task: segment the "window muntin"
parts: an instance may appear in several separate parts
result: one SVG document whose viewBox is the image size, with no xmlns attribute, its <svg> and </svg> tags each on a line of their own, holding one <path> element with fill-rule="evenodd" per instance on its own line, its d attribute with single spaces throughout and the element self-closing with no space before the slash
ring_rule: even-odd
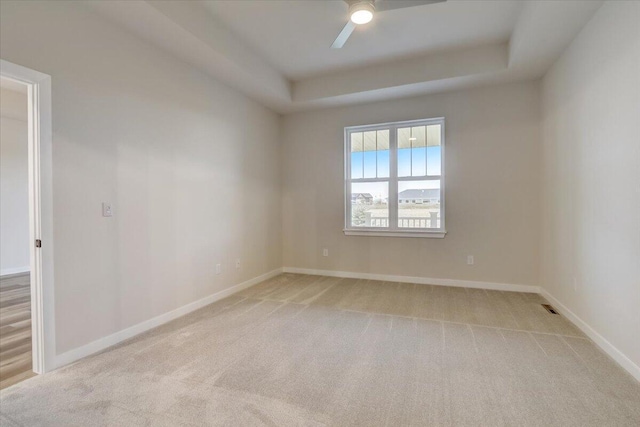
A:
<svg viewBox="0 0 640 427">
<path fill-rule="evenodd" d="M 359 234 L 365 234 L 370 231 L 374 234 L 420 235 L 444 238 L 444 178 L 443 174 L 444 146 L 444 118 L 424 120 L 345 128 L 346 183 L 345 190 L 345 232 L 355 231 Z"/>
</svg>

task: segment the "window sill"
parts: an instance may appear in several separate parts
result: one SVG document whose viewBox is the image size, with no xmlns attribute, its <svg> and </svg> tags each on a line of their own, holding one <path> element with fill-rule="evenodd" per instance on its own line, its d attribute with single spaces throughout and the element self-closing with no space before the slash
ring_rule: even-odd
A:
<svg viewBox="0 0 640 427">
<path fill-rule="evenodd" d="M 381 237 L 400 237 L 423 238 L 437 238 L 441 239 L 445 237 L 446 231 L 442 230 L 434 231 L 417 231 L 413 230 L 403 231 L 393 230 L 395 231 L 385 230 L 374 230 L 370 229 L 364 230 L 344 229 L 344 234 L 348 236 L 358 236 Z"/>
</svg>

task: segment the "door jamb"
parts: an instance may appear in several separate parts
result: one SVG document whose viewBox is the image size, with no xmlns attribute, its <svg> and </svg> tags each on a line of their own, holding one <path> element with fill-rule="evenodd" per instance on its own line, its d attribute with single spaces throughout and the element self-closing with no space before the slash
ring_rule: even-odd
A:
<svg viewBox="0 0 640 427">
<path fill-rule="evenodd" d="M 28 135 L 29 189 L 29 229 L 31 242 L 30 247 L 32 339 L 33 371 L 42 374 L 55 369 L 54 267 L 53 256 L 53 197 L 52 174 L 52 127 L 51 76 L 4 60 L 0 60 L 0 75 L 4 77 L 26 85 L 28 89 Z M 41 241 L 41 247 L 36 247 L 36 240 Z"/>
</svg>

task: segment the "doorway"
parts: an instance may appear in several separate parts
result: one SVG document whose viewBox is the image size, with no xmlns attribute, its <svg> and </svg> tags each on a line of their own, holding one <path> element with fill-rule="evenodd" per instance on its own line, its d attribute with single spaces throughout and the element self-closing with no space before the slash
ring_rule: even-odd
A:
<svg viewBox="0 0 640 427">
<path fill-rule="evenodd" d="M 0 390 L 34 375 L 32 363 L 32 345 L 30 289 L 29 187 L 28 172 L 28 119 L 27 86 L 0 76 Z"/>
<path fill-rule="evenodd" d="M 51 81 L 50 76 L 0 59 L 1 121 L 1 152 L 0 233 L 0 387 L 5 388 L 38 374 L 44 373 L 55 368 L 53 257 L 51 103 Z"/>
</svg>

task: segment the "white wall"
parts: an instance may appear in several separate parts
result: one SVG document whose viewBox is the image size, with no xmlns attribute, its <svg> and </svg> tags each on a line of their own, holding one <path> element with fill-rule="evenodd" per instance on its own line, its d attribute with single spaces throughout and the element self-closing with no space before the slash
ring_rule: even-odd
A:
<svg viewBox="0 0 640 427">
<path fill-rule="evenodd" d="M 543 197 L 542 201 L 541 286 L 620 351 L 636 365 L 636 373 L 640 375 L 640 28 L 640 2 L 606 2 L 544 78 L 542 89 L 543 135 Z"/>
<path fill-rule="evenodd" d="M 283 207 L 284 241 L 284 265 L 289 267 L 492 282 L 538 286 L 539 222 L 539 85 L 536 81 L 404 99 L 286 115 L 283 121 L 284 201 Z M 345 126 L 370 124 L 441 116 L 446 119 L 446 220 L 448 235 L 442 239 L 344 236 L 344 226 L 344 163 L 343 134 Z M 466 255 L 475 255 L 475 266 L 466 265 Z M 322 257 L 322 248 L 329 248 L 329 257 Z"/>
<path fill-rule="evenodd" d="M 0 241 L 0 275 L 12 274 L 29 271 L 29 223 L 28 200 L 28 169 L 27 98 L 25 94 L 0 87 Z"/>
<path fill-rule="evenodd" d="M 54 138 L 53 142 L 56 344 L 60 354 L 281 266 L 532 285 L 540 284 L 639 365 L 640 360 L 640 222 L 639 66 L 638 3 L 606 3 L 544 79 L 542 107 L 539 82 L 527 82 L 294 114 L 280 119 L 277 115 L 85 9 L 80 2 L 1 1 L 0 6 L 0 52 L 3 59 L 52 75 Z M 447 238 L 423 239 L 343 236 L 343 130 L 344 126 L 442 116 L 447 119 Z M 115 217 L 101 218 L 100 202 L 113 202 Z M 468 254 L 475 254 L 476 266 L 465 265 Z M 541 143 L 540 110 L 543 115 L 544 150 Z M 223 274 L 215 275 L 215 263 L 223 263 Z M 236 258 L 243 260 L 240 272 L 233 267 Z M 329 248 L 330 257 L 322 257 L 322 248 Z"/>
<path fill-rule="evenodd" d="M 1 2 L 0 51 L 3 59 L 52 75 L 53 101 L 53 162 L 56 344 L 58 355 L 282 266 L 279 140 L 279 116 L 85 9 L 81 2 Z M 113 202 L 114 218 L 101 217 L 102 201 Z M 215 263 L 222 263 L 222 275 L 215 275 Z M 241 258 L 242 268 L 236 272 L 234 259 Z"/>
</svg>

